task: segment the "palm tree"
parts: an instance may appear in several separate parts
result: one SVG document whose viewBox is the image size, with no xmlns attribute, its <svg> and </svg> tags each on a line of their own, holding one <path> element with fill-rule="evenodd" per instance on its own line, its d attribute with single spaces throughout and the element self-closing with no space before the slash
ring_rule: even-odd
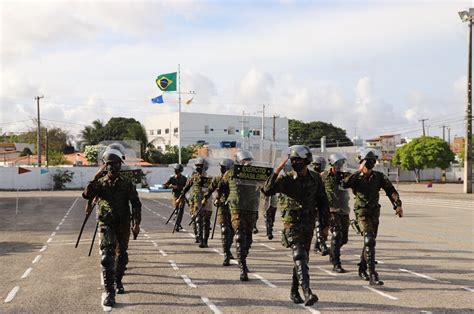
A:
<svg viewBox="0 0 474 314">
<path fill-rule="evenodd" d="M 99 143 L 99 142 L 103 140 L 102 135 L 103 137 L 104 123 L 99 120 L 95 120 L 92 122 L 92 126 L 86 126 L 81 132 L 81 136 L 85 144 L 90 145 L 95 145 Z"/>
</svg>

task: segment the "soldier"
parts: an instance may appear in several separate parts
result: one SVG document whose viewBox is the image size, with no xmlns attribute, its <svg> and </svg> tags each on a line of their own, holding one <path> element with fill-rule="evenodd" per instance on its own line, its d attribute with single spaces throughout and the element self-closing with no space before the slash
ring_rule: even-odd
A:
<svg viewBox="0 0 474 314">
<path fill-rule="evenodd" d="M 274 174 L 268 179 L 263 189 L 263 193 L 268 196 L 279 192 L 284 199 L 280 202 L 284 227 L 282 234 L 282 245 L 292 249 L 294 264 L 290 299 L 295 303 L 304 303 L 308 307 L 318 301 L 318 297 L 310 291 L 309 262 L 309 255 L 315 222 L 318 216 L 322 227 L 326 227 L 328 215 L 328 203 L 322 180 L 319 174 L 307 168 L 313 158 L 308 146 L 295 145 L 290 147 L 290 155 L 275 170 Z M 278 175 L 285 166 L 289 158 L 293 170 L 280 177 Z M 303 290 L 305 300 L 303 301 L 299 293 L 299 285 Z"/>
<path fill-rule="evenodd" d="M 232 225 L 235 235 L 238 262 L 240 271 L 240 281 L 248 281 L 248 269 L 246 261 L 252 241 L 252 232 L 257 218 L 258 212 L 260 192 L 256 182 L 251 182 L 233 178 L 234 170 L 230 169 L 224 175 L 219 185 L 217 198 L 220 200 L 223 195 L 227 195 L 226 202 L 230 208 Z M 254 159 L 252 154 L 248 151 L 244 150 L 239 150 L 236 156 L 237 163 L 244 165 L 250 165 Z"/>
<path fill-rule="evenodd" d="M 106 296 L 103 302 L 104 306 L 113 306 L 115 303 L 115 284 L 119 295 L 125 292 L 122 282 L 122 278 L 128 261 L 127 251 L 130 234 L 131 220 L 132 218 L 134 223 L 132 232 L 137 235 L 140 231 L 141 213 L 141 204 L 135 187 L 131 180 L 120 173 L 121 166 L 123 158 L 121 152 L 115 149 L 109 149 L 104 152 L 103 160 L 104 164 L 86 188 L 82 195 L 84 198 L 89 200 L 98 199 L 98 224 L 100 228 L 100 243 L 102 271 Z M 129 201 L 132 206 L 132 211 L 130 211 Z M 104 170 L 108 171 L 104 176 Z"/>
<path fill-rule="evenodd" d="M 380 189 L 383 189 L 390 200 L 397 216 L 403 217 L 402 203 L 396 190 L 388 178 L 383 173 L 373 170 L 380 153 L 373 149 L 365 149 L 360 153 L 358 157 L 360 164 L 358 171 L 344 179 L 343 187 L 352 189 L 355 196 L 354 212 L 364 238 L 364 244 L 359 265 L 359 275 L 361 279 L 370 281 L 370 285 L 383 285 L 383 281 L 379 280 L 378 274 L 375 270 L 375 254 L 376 238 L 378 229 L 380 212 L 379 195 Z M 367 274 L 367 265 L 369 270 L 369 274 Z"/>
<path fill-rule="evenodd" d="M 210 183 L 211 178 L 206 176 L 206 172 L 208 168 L 208 161 L 201 157 L 197 157 L 194 166 L 195 171 L 188 180 L 179 197 L 177 202 L 182 202 L 187 192 L 191 190 L 189 199 L 190 203 L 190 212 L 193 217 L 197 215 L 194 223 L 195 243 L 199 243 L 199 247 L 202 248 L 208 247 L 208 241 L 210 229 L 210 220 L 212 213 L 212 208 L 211 204 L 206 204 L 205 206 L 201 206 L 204 195 L 207 191 Z"/>
<path fill-rule="evenodd" d="M 273 229 L 277 207 L 278 198 L 275 194 L 265 198 L 265 209 L 264 215 L 266 226 L 266 234 L 268 239 L 271 240 L 273 239 Z"/>
<path fill-rule="evenodd" d="M 177 206 L 179 206 L 178 210 L 176 214 L 176 226 L 175 231 L 178 232 L 182 229 L 181 223 L 183 215 L 185 203 L 184 197 L 179 203 L 177 201 L 187 181 L 186 176 L 182 175 L 183 169 L 183 165 L 178 164 L 173 167 L 176 175 L 171 176 L 168 180 L 163 186 L 166 188 L 172 187 L 172 207 L 174 208 Z"/>
<path fill-rule="evenodd" d="M 339 273 L 343 273 L 346 271 L 341 267 L 340 252 L 341 247 L 348 242 L 348 233 L 350 222 L 349 216 L 350 212 L 348 191 L 342 187 L 342 179 L 350 174 L 342 171 L 343 166 L 347 159 L 347 157 L 340 153 L 330 155 L 329 160 L 330 168 L 324 179 L 326 193 L 327 195 L 330 211 L 330 230 L 332 235 L 331 239 L 330 254 L 330 261 L 333 265 L 333 271 Z"/>
<path fill-rule="evenodd" d="M 227 195 L 221 195 L 220 198 L 216 198 L 214 202 L 217 208 L 217 213 L 218 217 L 217 222 L 221 228 L 221 235 L 222 245 L 224 253 L 224 257 L 223 266 L 230 266 L 230 259 L 234 259 L 230 250 L 234 236 L 234 231 L 231 224 L 231 216 L 228 204 L 225 203 L 225 199 L 227 198 Z M 234 162 L 230 159 L 226 158 L 219 162 L 221 175 L 214 177 L 211 182 L 210 187 L 208 191 L 205 195 L 201 206 L 205 206 L 207 201 L 212 194 L 218 187 L 220 183 L 225 172 L 233 168 Z"/>
<path fill-rule="evenodd" d="M 321 253 L 322 257 L 328 255 L 329 251 L 326 243 L 328 230 L 323 230 L 320 226 L 319 219 L 316 220 L 315 236 L 316 238 L 314 247 L 314 251 Z M 320 174 L 324 182 L 326 163 L 325 158 L 315 155 L 313 157 L 311 165 L 313 166 L 313 170 L 319 174 Z"/>
</svg>

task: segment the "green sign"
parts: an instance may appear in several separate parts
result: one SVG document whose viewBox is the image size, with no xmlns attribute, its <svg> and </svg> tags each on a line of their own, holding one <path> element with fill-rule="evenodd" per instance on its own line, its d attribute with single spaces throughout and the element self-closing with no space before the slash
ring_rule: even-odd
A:
<svg viewBox="0 0 474 314">
<path fill-rule="evenodd" d="M 234 172 L 233 177 L 235 178 L 248 180 L 261 181 L 266 181 L 269 176 L 273 173 L 273 168 L 267 167 L 263 167 L 247 165 L 234 165 Z"/>
</svg>

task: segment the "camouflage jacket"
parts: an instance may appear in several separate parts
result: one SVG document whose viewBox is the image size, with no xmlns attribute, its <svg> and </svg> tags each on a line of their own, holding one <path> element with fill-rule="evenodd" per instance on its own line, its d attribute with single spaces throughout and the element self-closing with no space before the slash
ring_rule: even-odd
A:
<svg viewBox="0 0 474 314">
<path fill-rule="evenodd" d="M 135 224 L 140 224 L 141 220 L 141 203 L 136 190 L 135 186 L 130 179 L 122 174 L 121 174 L 113 181 L 106 175 L 95 181 L 90 181 L 82 195 L 84 199 L 92 200 L 96 197 L 98 206 L 98 212 L 97 210 L 99 224 L 103 225 L 116 226 L 120 224 L 129 224 L 132 217 Z M 129 202 L 132 206 L 132 212 L 130 212 L 130 207 Z"/>
<path fill-rule="evenodd" d="M 231 211 L 245 211 L 258 212 L 260 197 L 260 189 L 257 181 L 244 180 L 233 178 L 234 170 L 230 169 L 224 173 L 218 187 L 218 198 L 224 196 L 225 202 L 229 207 Z"/>
<path fill-rule="evenodd" d="M 298 223 L 309 224 L 314 224 L 317 218 L 323 227 L 327 226 L 329 213 L 328 202 L 323 183 L 319 174 L 309 169 L 306 176 L 297 176 L 297 172 L 291 171 L 281 176 L 274 173 L 268 179 L 262 191 L 267 196 L 272 195 L 276 193 L 280 193 L 279 202 L 282 213 L 282 218 L 284 222 L 294 224 Z"/>
<path fill-rule="evenodd" d="M 187 182 L 187 178 L 183 175 L 178 176 L 176 175 L 172 175 L 167 181 L 164 185 L 167 188 L 172 185 L 176 186 L 176 188 L 172 187 L 172 193 L 175 198 L 179 197 L 183 189 Z"/>
<path fill-rule="evenodd" d="M 195 204 L 199 204 L 202 202 L 204 195 L 208 190 L 210 183 L 212 179 L 211 177 L 207 177 L 205 171 L 201 174 L 197 173 L 193 173 L 191 177 L 187 181 L 181 193 L 181 196 L 185 196 L 188 191 L 190 191 L 189 201 Z"/>
<path fill-rule="evenodd" d="M 210 198 L 213 192 L 217 190 L 221 181 L 223 176 L 221 175 L 220 175 L 213 177 L 213 178 L 209 186 L 209 188 L 207 192 L 205 193 L 204 197 L 206 200 Z M 223 195 L 220 195 L 219 203 L 223 205 L 228 195 L 227 195 L 221 194 Z"/>
<path fill-rule="evenodd" d="M 390 198 L 393 193 L 398 193 L 388 178 L 382 172 L 372 171 L 368 176 L 359 171 L 358 171 L 343 180 L 343 188 L 351 188 L 355 196 L 354 211 L 359 215 L 380 215 L 379 193 L 380 189 L 383 189 L 388 197 Z"/>
<path fill-rule="evenodd" d="M 342 187 L 342 182 L 343 178 L 350 175 L 342 172 L 336 172 L 328 171 L 324 177 L 324 184 L 326 193 L 328 200 L 330 211 L 333 212 L 350 215 L 349 198 L 349 194 L 347 190 Z"/>
</svg>

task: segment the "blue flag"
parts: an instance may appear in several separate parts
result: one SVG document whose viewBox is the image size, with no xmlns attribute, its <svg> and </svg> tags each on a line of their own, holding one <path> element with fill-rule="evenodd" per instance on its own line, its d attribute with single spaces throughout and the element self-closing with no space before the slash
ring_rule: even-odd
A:
<svg viewBox="0 0 474 314">
<path fill-rule="evenodd" d="M 152 103 L 160 104 L 164 103 L 163 96 L 164 95 L 159 95 L 161 96 L 158 96 L 154 98 L 151 99 Z"/>
<path fill-rule="evenodd" d="M 49 170 L 47 169 L 40 169 L 40 174 L 45 174 L 49 172 Z"/>
</svg>

